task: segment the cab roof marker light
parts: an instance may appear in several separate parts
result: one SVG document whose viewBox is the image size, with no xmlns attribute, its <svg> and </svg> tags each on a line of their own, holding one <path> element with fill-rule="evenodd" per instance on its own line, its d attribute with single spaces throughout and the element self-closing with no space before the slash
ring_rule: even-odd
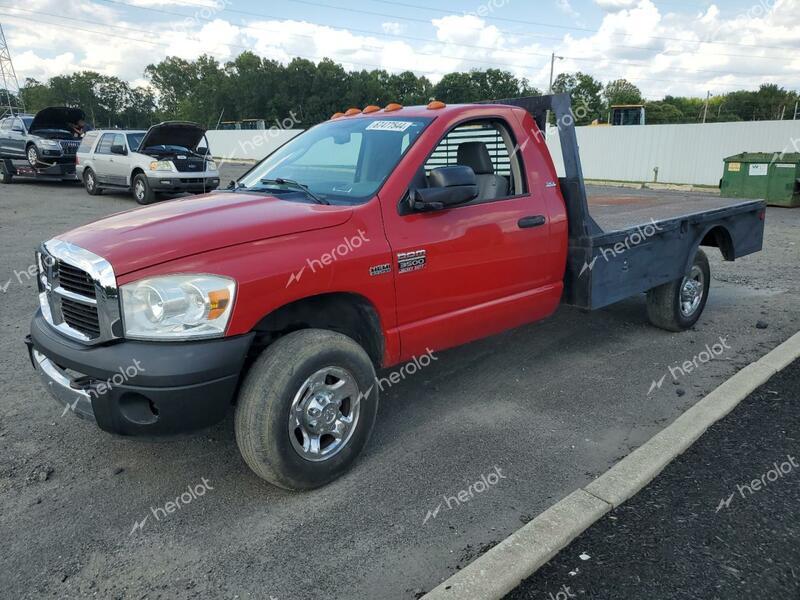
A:
<svg viewBox="0 0 800 600">
<path fill-rule="evenodd" d="M 427 109 L 430 110 L 437 110 L 442 109 L 446 107 L 445 103 L 437 100 L 433 100 L 427 105 Z"/>
<path fill-rule="evenodd" d="M 389 103 L 384 109 L 385 112 L 390 112 L 399 110 L 403 108 L 402 104 L 396 103 Z"/>
<path fill-rule="evenodd" d="M 373 105 L 369 105 L 364 108 L 362 112 L 365 114 L 369 114 L 381 110 L 379 106 Z"/>
<path fill-rule="evenodd" d="M 345 115 L 344 114 L 343 112 L 337 112 L 331 116 L 331 120 L 339 118 Z"/>
<path fill-rule="evenodd" d="M 359 114 L 363 111 L 357 108 L 351 108 L 344 112 L 345 116 L 350 116 L 354 115 Z"/>
</svg>

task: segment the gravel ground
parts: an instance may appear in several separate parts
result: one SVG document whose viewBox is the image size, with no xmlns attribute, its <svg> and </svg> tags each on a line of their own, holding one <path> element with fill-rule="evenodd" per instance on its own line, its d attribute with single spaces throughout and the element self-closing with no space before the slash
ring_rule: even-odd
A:
<svg viewBox="0 0 800 600">
<path fill-rule="evenodd" d="M 22 182 L 0 187 L 0 294 L 5 309 L 0 315 L 0 535 L 0 596 L 19 598 L 277 598 L 411 598 L 432 587 L 548 507 L 610 467 L 736 371 L 800 330 L 800 210 L 768 209 L 766 251 L 731 263 L 722 263 L 717 253 L 710 253 L 714 282 L 706 311 L 694 330 L 676 335 L 649 326 L 642 296 L 592 314 L 564 307 L 550 320 L 441 353 L 431 365 L 384 391 L 375 433 L 354 471 L 323 489 L 298 495 L 279 490 L 254 477 L 238 455 L 231 418 L 200 434 L 166 441 L 117 438 L 61 412 L 35 378 L 22 343 L 36 305 L 35 282 L 24 275 L 38 243 L 102 216 L 137 206 L 127 194 L 87 195 L 81 186 Z M 648 393 L 669 367 L 691 359 L 722 336 L 730 348 L 695 371 Z M 204 479 L 213 487 L 172 514 L 156 520 L 152 513 Z M 445 502 L 497 468 L 504 474 L 488 490 L 459 505 Z M 237 167 L 225 166 L 223 181 L 236 175 Z M 151 514 L 141 530 L 133 527 Z"/>
<path fill-rule="evenodd" d="M 723 600 L 735 598 L 800 600 L 800 521 L 797 514 L 800 494 L 800 359 L 750 395 L 722 421 L 712 426 L 698 442 L 672 463 L 655 480 L 631 500 L 609 513 L 507 596 L 507 600 L 526 600 L 556 598 L 682 600 L 686 599 Z"/>
</svg>

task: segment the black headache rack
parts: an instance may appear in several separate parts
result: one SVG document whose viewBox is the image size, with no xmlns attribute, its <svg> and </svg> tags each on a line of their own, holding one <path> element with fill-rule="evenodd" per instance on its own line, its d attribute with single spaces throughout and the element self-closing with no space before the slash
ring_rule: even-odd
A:
<svg viewBox="0 0 800 600">
<path fill-rule="evenodd" d="M 622 219 L 620 214 L 605 214 L 600 225 L 590 213 L 586 188 L 583 176 L 570 94 L 549 95 L 492 100 L 481 103 L 509 105 L 523 108 L 532 115 L 539 129 L 534 135 L 544 135 L 548 111 L 554 114 L 558 128 L 565 176 L 558 179 L 566 207 L 569 231 L 568 255 L 564 281 L 563 303 L 586 309 L 598 309 L 641 293 L 684 276 L 688 272 L 699 245 L 718 247 L 727 261 L 762 250 L 765 201 L 750 201 L 710 200 L 702 197 L 648 196 L 640 200 L 654 200 L 654 210 L 644 218 L 639 210 L 636 217 Z M 619 206 L 616 212 L 625 211 L 625 206 Z"/>
</svg>

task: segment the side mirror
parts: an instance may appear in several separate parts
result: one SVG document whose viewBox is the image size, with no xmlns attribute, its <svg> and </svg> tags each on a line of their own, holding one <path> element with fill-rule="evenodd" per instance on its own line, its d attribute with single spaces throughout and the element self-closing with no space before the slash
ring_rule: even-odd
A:
<svg viewBox="0 0 800 600">
<path fill-rule="evenodd" d="M 471 167 L 458 165 L 437 168 L 431 171 L 429 178 L 430 187 L 412 190 L 409 196 L 410 208 L 415 211 L 439 210 L 471 201 L 478 196 L 478 190 L 475 173 Z"/>
<path fill-rule="evenodd" d="M 196 149 L 196 153 L 200 155 L 205 156 L 208 154 L 208 148 L 206 147 L 199 147 Z"/>
<path fill-rule="evenodd" d="M 127 155 L 127 151 L 123 145 L 112 145 L 110 150 L 112 154 L 123 155 Z"/>
</svg>

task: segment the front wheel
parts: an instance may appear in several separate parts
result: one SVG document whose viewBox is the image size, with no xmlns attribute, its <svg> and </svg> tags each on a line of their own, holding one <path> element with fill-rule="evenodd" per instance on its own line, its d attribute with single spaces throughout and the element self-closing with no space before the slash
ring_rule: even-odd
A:
<svg viewBox="0 0 800 600">
<path fill-rule="evenodd" d="M 134 176 L 132 188 L 134 199 L 140 204 L 145 205 L 150 204 L 155 201 L 155 194 L 150 185 L 148 179 L 145 175 L 140 173 Z"/>
<path fill-rule="evenodd" d="M 246 463 L 260 477 L 282 488 L 293 490 L 312 489 L 326 484 L 344 474 L 352 465 L 366 444 L 373 428 L 378 408 L 378 393 L 373 363 L 360 345 L 346 335 L 326 330 L 308 329 L 290 333 L 269 346 L 251 367 L 240 390 L 235 415 L 235 433 L 238 446 Z"/>
<path fill-rule="evenodd" d="M 698 249 L 688 274 L 684 277 L 652 289 L 647 294 L 647 310 L 650 321 L 658 327 L 671 331 L 683 331 L 689 329 L 696 323 L 703 311 L 707 301 L 710 287 L 710 269 L 708 259 L 703 250 Z"/>
<path fill-rule="evenodd" d="M 32 167 L 36 168 L 41 165 L 41 161 L 38 150 L 35 145 L 29 145 L 26 151 L 26 156 L 29 163 Z"/>
</svg>

